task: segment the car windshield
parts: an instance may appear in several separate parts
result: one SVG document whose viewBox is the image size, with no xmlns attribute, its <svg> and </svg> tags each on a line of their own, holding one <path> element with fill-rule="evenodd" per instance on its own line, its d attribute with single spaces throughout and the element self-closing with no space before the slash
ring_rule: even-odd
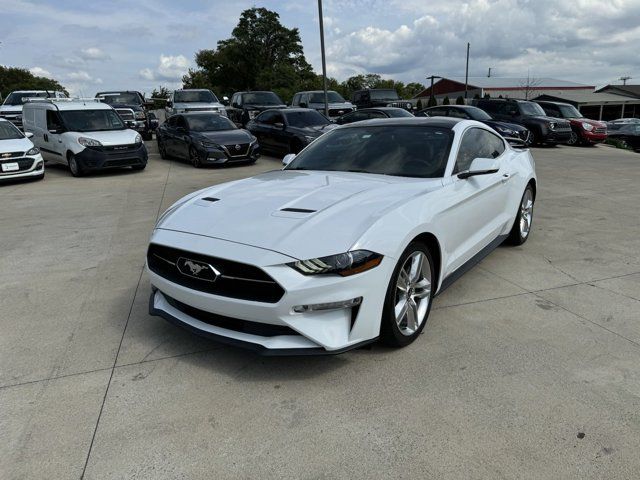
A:
<svg viewBox="0 0 640 480">
<path fill-rule="evenodd" d="M 546 114 L 540 105 L 536 103 L 530 102 L 521 102 L 519 103 L 521 111 L 524 115 L 540 115 L 545 116 Z"/>
<path fill-rule="evenodd" d="M 281 99 L 273 92 L 251 92 L 243 94 L 242 101 L 243 99 L 243 104 L 262 105 L 282 105 L 283 103 Z"/>
<path fill-rule="evenodd" d="M 407 111 L 403 109 L 399 108 L 393 108 L 385 111 L 390 118 L 400 118 L 413 117 L 414 115 Z"/>
<path fill-rule="evenodd" d="M 183 90 L 181 91 L 176 91 L 174 95 L 174 103 L 217 103 L 218 101 L 217 97 L 209 90 Z"/>
<path fill-rule="evenodd" d="M 373 100 L 398 100 L 400 99 L 396 90 L 389 89 L 391 90 L 370 90 L 370 98 Z"/>
<path fill-rule="evenodd" d="M 134 92 L 116 92 L 112 93 L 98 93 L 96 96 L 101 99 L 104 103 L 111 104 L 122 104 L 137 105 L 142 103 L 142 99 L 138 93 Z"/>
<path fill-rule="evenodd" d="M 484 111 L 479 108 L 475 107 L 468 107 L 463 110 L 474 120 L 481 121 L 485 121 L 490 120 L 493 118 L 492 117 Z"/>
<path fill-rule="evenodd" d="M 228 119 L 217 114 L 198 114 L 185 117 L 190 130 L 197 132 L 219 131 L 226 130 L 231 130 L 236 129 L 235 125 Z"/>
<path fill-rule="evenodd" d="M 334 91 L 327 91 L 327 97 L 328 103 L 344 103 L 345 99 L 341 95 Z M 309 103 L 324 103 L 324 92 L 316 92 L 310 94 L 309 99 Z"/>
<path fill-rule="evenodd" d="M 116 112 L 111 109 L 102 109 L 98 110 L 71 110 L 59 112 L 66 128 L 71 131 L 83 132 L 98 131 L 121 130 L 126 128 L 124 124 Z"/>
<path fill-rule="evenodd" d="M 321 114 L 314 110 L 303 110 L 299 111 L 282 112 L 286 115 L 287 122 L 289 126 L 297 127 L 304 128 L 302 127 L 325 125 L 331 122 Z"/>
<path fill-rule="evenodd" d="M 583 116 L 574 106 L 570 105 L 558 105 L 562 118 L 582 118 Z"/>
<path fill-rule="evenodd" d="M 12 123 L 3 120 L 0 124 L 0 140 L 4 140 L 19 139 L 25 137 Z"/>
<path fill-rule="evenodd" d="M 436 178 L 444 175 L 453 137 L 452 129 L 439 127 L 407 125 L 390 126 L 384 125 L 377 126 L 371 125 L 336 129 L 327 133 L 312 143 L 291 162 L 286 170 L 346 171 L 423 178 Z"/>
<path fill-rule="evenodd" d="M 3 104 L 6 105 L 22 105 L 26 102 L 22 99 L 31 98 L 48 98 L 50 95 L 46 92 L 37 92 L 13 92 L 8 96 Z"/>
</svg>

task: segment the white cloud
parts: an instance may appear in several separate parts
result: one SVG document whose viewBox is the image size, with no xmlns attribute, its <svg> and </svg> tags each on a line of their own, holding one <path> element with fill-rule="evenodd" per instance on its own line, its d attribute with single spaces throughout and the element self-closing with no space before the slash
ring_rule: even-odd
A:
<svg viewBox="0 0 640 480">
<path fill-rule="evenodd" d="M 179 82 L 188 71 L 190 64 L 188 58 L 182 55 L 173 56 L 165 55 L 160 55 L 158 66 L 154 69 L 148 68 L 140 69 L 139 74 L 140 78 L 149 81 L 158 81 Z"/>
<path fill-rule="evenodd" d="M 32 75 L 40 77 L 53 78 L 52 74 L 47 70 L 38 66 L 35 67 L 31 68 L 30 67 L 29 71 Z"/>
<path fill-rule="evenodd" d="M 93 80 L 93 77 L 90 75 L 85 71 L 79 70 L 81 71 L 77 71 L 71 72 L 65 75 L 65 77 L 67 80 L 79 82 L 88 82 Z"/>
<path fill-rule="evenodd" d="M 96 47 L 87 47 L 89 48 L 84 48 L 79 51 L 79 57 L 87 61 L 92 60 L 105 60 L 110 58 L 110 56 L 100 49 Z"/>
</svg>

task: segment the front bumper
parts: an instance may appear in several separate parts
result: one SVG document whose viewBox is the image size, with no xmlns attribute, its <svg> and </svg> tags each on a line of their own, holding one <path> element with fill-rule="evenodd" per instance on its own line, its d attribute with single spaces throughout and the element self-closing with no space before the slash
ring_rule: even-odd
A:
<svg viewBox="0 0 640 480">
<path fill-rule="evenodd" d="M 569 141 L 571 137 L 571 130 L 565 130 L 559 131 L 549 130 L 543 138 L 542 141 L 545 143 L 553 144 L 560 143 L 565 143 Z"/>
<path fill-rule="evenodd" d="M 249 147 L 248 147 L 247 151 L 234 156 L 233 151 L 226 147 L 222 150 L 215 148 L 200 149 L 202 164 L 211 165 L 216 165 L 232 163 L 253 162 L 257 160 L 260 156 L 260 145 L 256 142 Z"/>
<path fill-rule="evenodd" d="M 598 143 L 604 142 L 607 138 L 608 137 L 607 133 L 598 133 L 588 132 L 583 130 L 580 133 L 581 138 L 585 141 L 593 144 Z"/>
<path fill-rule="evenodd" d="M 271 251 L 217 239 L 157 229 L 152 236 L 152 243 L 170 246 L 192 252 L 214 252 L 217 257 L 258 266 L 280 284 L 285 292 L 276 303 L 245 300 L 198 291 L 170 281 L 147 268 L 154 291 L 150 301 L 150 314 L 160 316 L 195 333 L 229 343 L 237 344 L 270 355 L 313 354 L 340 353 L 376 340 L 379 334 L 381 313 L 389 277 L 395 265 L 392 259 L 385 258 L 378 267 L 351 277 L 327 276 L 304 276 L 284 264 L 293 258 Z M 293 313 L 293 306 L 341 301 L 362 296 L 362 302 L 359 307 L 300 313 Z M 224 323 L 203 321 L 202 315 L 194 314 L 194 310 L 223 317 Z M 256 326 L 276 329 L 275 334 L 256 334 Z"/>
<path fill-rule="evenodd" d="M 1 165 L 0 168 L 0 181 L 24 178 L 41 177 L 44 173 L 44 162 L 41 154 L 36 154 L 38 155 L 4 160 L 0 161 L 0 165 L 4 164 L 17 163 L 19 168 L 18 170 L 12 171 L 3 171 Z"/>
<path fill-rule="evenodd" d="M 128 148 L 116 149 L 110 149 L 114 147 L 102 147 L 102 149 L 85 148 L 83 151 L 75 155 L 77 161 L 81 163 L 82 167 L 86 170 L 99 170 L 131 166 L 139 166 L 146 165 L 148 154 L 143 143 L 138 146 L 122 146 Z"/>
</svg>

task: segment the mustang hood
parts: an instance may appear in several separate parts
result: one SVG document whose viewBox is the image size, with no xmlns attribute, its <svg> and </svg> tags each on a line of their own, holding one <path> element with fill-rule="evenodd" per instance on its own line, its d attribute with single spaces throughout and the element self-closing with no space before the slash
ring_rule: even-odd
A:
<svg viewBox="0 0 640 480">
<path fill-rule="evenodd" d="M 355 173 L 283 170 L 270 172 L 250 178 L 213 187 L 199 192 L 162 219 L 157 228 L 208 236 L 276 251 L 298 259 L 304 259 L 347 252 L 367 229 L 386 213 L 420 193 L 441 188 L 441 179 L 419 179 Z"/>
</svg>

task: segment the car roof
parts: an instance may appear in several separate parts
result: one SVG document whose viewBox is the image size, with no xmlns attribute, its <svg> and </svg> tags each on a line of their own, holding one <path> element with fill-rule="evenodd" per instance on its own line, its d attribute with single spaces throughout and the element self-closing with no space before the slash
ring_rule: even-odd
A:
<svg viewBox="0 0 640 480">
<path fill-rule="evenodd" d="M 197 88 L 190 88 L 186 89 L 175 89 L 174 91 L 210 91 L 209 89 Z"/>
<path fill-rule="evenodd" d="M 371 125 L 388 126 L 401 126 L 405 125 L 428 126 L 447 128 L 451 129 L 460 122 L 469 120 L 447 117 L 402 117 L 400 118 L 390 118 L 366 120 L 347 124 L 340 127 L 341 128 L 348 128 Z"/>
<path fill-rule="evenodd" d="M 90 101 L 66 101 L 62 102 L 40 101 L 33 102 L 28 102 L 24 104 L 25 107 L 33 105 L 34 106 L 56 107 L 58 111 L 79 110 L 112 110 L 111 106 L 102 102 Z"/>
<path fill-rule="evenodd" d="M 309 91 L 304 91 L 296 92 L 296 96 L 297 94 L 312 93 L 324 93 L 324 90 L 307 90 Z M 338 93 L 334 90 L 330 90 L 330 89 L 326 91 L 329 92 L 333 92 Z"/>
<path fill-rule="evenodd" d="M 254 93 L 276 93 L 272 91 L 262 90 L 254 90 L 250 91 L 246 91 L 234 92 L 239 94 Z"/>
<path fill-rule="evenodd" d="M 571 104 L 563 102 L 559 102 L 543 100 L 535 100 L 536 103 L 543 104 L 564 105 L 562 106 L 571 106 Z"/>
<path fill-rule="evenodd" d="M 356 111 L 356 112 L 369 111 L 390 111 L 403 110 L 405 109 L 398 107 L 394 107 L 383 106 L 379 107 L 373 107 L 361 108 L 357 110 Z"/>
</svg>

